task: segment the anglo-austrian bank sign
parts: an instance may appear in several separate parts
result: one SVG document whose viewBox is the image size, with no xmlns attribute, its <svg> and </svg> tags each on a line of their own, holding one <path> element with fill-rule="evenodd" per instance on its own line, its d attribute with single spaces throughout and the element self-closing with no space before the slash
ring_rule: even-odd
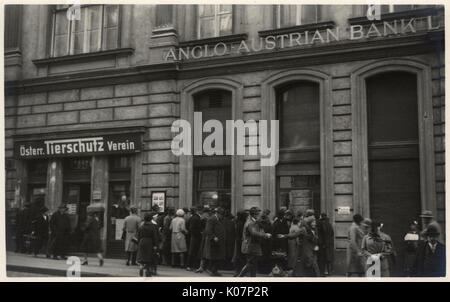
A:
<svg viewBox="0 0 450 302">
<path fill-rule="evenodd" d="M 91 137 L 80 137 L 64 139 L 45 140 L 23 141 L 15 142 L 14 149 L 15 157 L 24 159 L 31 158 L 64 157 L 62 156 L 79 156 L 92 155 L 111 154 L 130 153 L 139 152 L 141 149 L 141 135 L 136 133 L 126 134 L 102 135 Z"/>
</svg>

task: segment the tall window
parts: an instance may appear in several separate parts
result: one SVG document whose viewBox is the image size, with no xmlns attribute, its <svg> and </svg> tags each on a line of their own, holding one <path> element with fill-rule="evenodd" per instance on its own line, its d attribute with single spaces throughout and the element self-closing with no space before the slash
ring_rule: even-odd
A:
<svg viewBox="0 0 450 302">
<path fill-rule="evenodd" d="M 223 155 L 203 156 L 194 156 L 193 162 L 194 168 L 194 174 L 193 203 L 197 205 L 208 205 L 212 208 L 220 206 L 231 211 L 231 160 L 230 156 Z M 213 119 L 220 121 L 224 127 L 223 137 L 226 142 L 226 133 L 225 129 L 226 121 L 232 119 L 232 110 L 231 93 L 224 90 L 207 90 L 194 96 L 194 112 L 202 112 L 202 118 L 203 122 Z M 210 134 L 204 133 L 203 140 Z"/>
<path fill-rule="evenodd" d="M 401 271 L 404 252 L 402 243 L 404 234 L 408 232 L 411 221 L 417 220 L 420 213 L 421 198 L 420 189 L 420 176 L 418 115 L 417 78 L 415 74 L 404 72 L 389 72 L 372 76 L 366 80 L 368 141 L 370 217 L 383 223 L 383 231 L 391 236 L 394 247 L 397 246 L 398 262 L 393 269 L 394 273 Z"/>
<path fill-rule="evenodd" d="M 232 15 L 233 5 L 198 5 L 198 34 L 197 36 L 199 39 L 204 38 L 215 37 L 232 34 L 233 13 Z"/>
<path fill-rule="evenodd" d="M 320 191 L 321 186 L 320 175 L 320 107 L 319 84 L 306 81 L 299 81 L 280 87 L 277 91 L 277 117 L 280 122 L 280 159 L 276 169 L 277 177 L 277 207 L 286 206 L 290 208 L 295 212 L 303 212 L 307 209 L 314 208 L 316 212 L 320 212 Z"/>
<path fill-rule="evenodd" d="M 174 5 L 157 5 L 156 8 L 156 27 L 159 28 L 173 26 L 173 19 Z"/>
<path fill-rule="evenodd" d="M 280 28 L 305 24 L 318 23 L 322 20 L 320 5 L 276 5 L 276 24 L 277 28 Z"/>
<path fill-rule="evenodd" d="M 69 20 L 67 16 L 69 5 L 57 5 L 54 12 L 53 23 L 53 32 L 52 55 L 59 56 L 86 53 L 117 48 L 119 39 L 119 5 L 85 5 L 80 8 L 79 20 Z M 77 13 L 73 15 L 77 18 Z"/>
</svg>

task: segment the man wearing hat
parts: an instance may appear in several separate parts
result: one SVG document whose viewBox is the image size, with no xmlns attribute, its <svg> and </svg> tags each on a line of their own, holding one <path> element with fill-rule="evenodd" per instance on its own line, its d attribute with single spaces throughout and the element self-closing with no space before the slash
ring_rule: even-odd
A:
<svg viewBox="0 0 450 302">
<path fill-rule="evenodd" d="M 132 239 L 137 237 L 137 233 L 141 223 L 141 219 L 138 215 L 138 210 L 136 206 L 131 206 L 130 210 L 131 214 L 127 216 L 124 220 L 123 227 L 123 238 L 125 241 L 125 250 L 127 257 L 126 265 L 129 266 L 131 261 L 131 265 L 137 265 L 136 260 L 138 247 L 136 242 Z"/>
<path fill-rule="evenodd" d="M 446 262 L 445 245 L 439 242 L 440 230 L 434 225 L 429 225 L 423 234 L 427 240 L 420 242 L 418 247 L 417 252 L 416 264 L 414 270 L 414 276 L 421 277 L 445 277 L 446 273 Z"/>
<path fill-rule="evenodd" d="M 261 227 L 259 221 L 261 210 L 257 207 L 252 207 L 250 210 L 249 216 L 244 226 L 241 251 L 246 256 L 247 262 L 245 266 L 242 269 L 238 276 L 242 277 L 249 273 L 251 277 L 256 277 L 257 269 L 258 258 L 262 256 L 261 240 L 266 239 L 271 239 L 271 233 L 265 233 Z"/>
<path fill-rule="evenodd" d="M 205 257 L 209 262 L 210 276 L 221 276 L 218 272 L 218 263 L 225 259 L 225 227 L 223 222 L 223 218 L 225 213 L 224 209 L 219 207 L 214 210 L 215 213 L 207 220 L 205 231 Z"/>
<path fill-rule="evenodd" d="M 426 237 L 425 233 L 427 230 L 428 226 L 434 226 L 440 234 L 441 232 L 441 228 L 439 224 L 434 218 L 432 211 L 426 210 L 422 212 L 423 213 L 419 216 L 422 218 L 423 231 L 421 233 L 421 238 L 426 241 Z M 442 238 L 439 236 L 438 240 L 442 242 Z"/>
<path fill-rule="evenodd" d="M 51 254 L 53 255 L 53 259 L 57 260 L 59 256 L 63 259 L 65 259 L 68 243 L 67 239 L 71 229 L 70 223 L 70 219 L 67 213 L 66 214 L 67 208 L 66 204 L 61 204 L 56 212 L 52 215 L 49 223 L 50 227 L 51 249 Z"/>
</svg>

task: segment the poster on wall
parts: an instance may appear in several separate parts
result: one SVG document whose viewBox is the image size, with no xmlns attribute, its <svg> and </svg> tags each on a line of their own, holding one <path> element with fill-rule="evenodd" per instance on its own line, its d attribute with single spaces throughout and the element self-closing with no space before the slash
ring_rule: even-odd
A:
<svg viewBox="0 0 450 302">
<path fill-rule="evenodd" d="M 124 223 L 124 219 L 116 219 L 115 222 L 115 239 L 117 240 L 121 240 L 122 238 L 123 229 Z"/>
<path fill-rule="evenodd" d="M 158 205 L 159 207 L 159 212 L 164 212 L 165 208 L 165 198 L 166 192 L 162 191 L 158 191 L 160 192 L 152 192 L 151 197 L 152 203 L 151 203 L 153 208 L 154 205 Z"/>
</svg>

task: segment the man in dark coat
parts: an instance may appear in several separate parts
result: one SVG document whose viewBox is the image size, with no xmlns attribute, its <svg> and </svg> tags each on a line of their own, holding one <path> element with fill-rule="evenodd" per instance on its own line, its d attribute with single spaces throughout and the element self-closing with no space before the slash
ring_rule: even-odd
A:
<svg viewBox="0 0 450 302">
<path fill-rule="evenodd" d="M 48 242 L 49 232 L 49 217 L 45 214 L 48 210 L 44 205 L 38 212 L 38 213 L 33 220 L 31 224 L 32 226 L 32 251 L 35 257 L 40 252 L 44 244 L 44 243 Z"/>
<path fill-rule="evenodd" d="M 51 254 L 53 255 L 53 259 L 58 259 L 58 257 L 65 258 L 67 249 L 68 241 L 68 237 L 70 233 L 70 220 L 68 214 L 66 213 L 67 207 L 64 205 L 60 205 L 58 209 L 52 216 L 50 220 L 50 225 L 51 247 Z"/>
<path fill-rule="evenodd" d="M 444 245 L 438 241 L 440 234 L 439 230 L 433 225 L 429 225 L 424 233 L 426 240 L 421 242 L 418 247 L 417 251 L 416 264 L 414 270 L 414 276 L 423 277 L 445 277 L 446 273 L 446 262 L 445 245 Z"/>
<path fill-rule="evenodd" d="M 271 257 L 272 255 L 272 244 L 271 240 L 264 240 L 261 242 L 262 252 L 262 256 L 260 259 L 260 263 L 259 268 L 262 274 L 269 274 L 273 266 Z M 271 211 L 267 209 L 262 212 L 260 224 L 264 232 L 272 234 L 272 224 L 269 216 Z"/>
<path fill-rule="evenodd" d="M 258 220 L 260 215 L 261 210 L 256 207 L 252 207 L 250 210 L 249 216 L 244 226 L 243 233 L 242 247 L 241 250 L 244 255 L 246 255 L 247 262 L 239 274 L 239 277 L 243 277 L 249 272 L 251 277 L 256 277 L 257 269 L 258 258 L 262 256 L 261 240 L 266 239 L 271 239 L 271 233 L 265 233 L 262 228 Z"/>
<path fill-rule="evenodd" d="M 200 216 L 202 214 L 203 206 L 199 206 L 196 208 L 192 208 L 191 213 L 192 215 L 189 220 L 188 232 L 190 235 L 190 239 L 188 252 L 187 267 L 188 272 L 193 268 L 199 266 L 199 251 L 202 238 L 202 230 L 203 232 L 202 224 L 202 220 Z"/>
<path fill-rule="evenodd" d="M 206 258 L 209 262 L 209 268 L 211 276 L 221 276 L 218 272 L 218 264 L 225 259 L 225 228 L 223 220 L 224 214 L 224 208 L 216 208 L 214 214 L 207 221 L 205 231 L 205 254 Z"/>
<path fill-rule="evenodd" d="M 289 226 L 288 221 L 287 221 L 285 216 L 286 212 L 286 210 L 283 206 L 278 212 L 274 221 L 272 225 L 272 234 L 273 238 L 272 245 L 272 249 L 275 251 L 283 252 L 287 252 L 287 240 L 283 238 L 280 238 L 276 235 L 283 234 L 288 234 L 290 229 Z"/>
<path fill-rule="evenodd" d="M 319 220 L 317 224 L 318 238 L 319 242 L 318 261 L 319 268 L 322 276 L 328 275 L 332 273 L 332 266 L 334 258 L 334 231 L 329 219 L 325 213 L 322 213 Z"/>
</svg>

